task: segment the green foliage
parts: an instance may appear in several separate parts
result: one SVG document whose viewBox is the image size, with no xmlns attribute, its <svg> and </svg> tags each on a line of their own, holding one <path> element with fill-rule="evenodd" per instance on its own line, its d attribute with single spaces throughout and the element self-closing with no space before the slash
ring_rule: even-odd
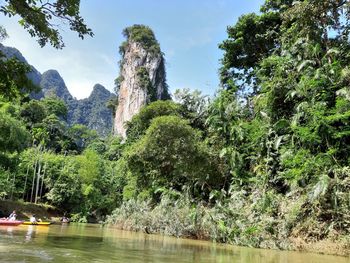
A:
<svg viewBox="0 0 350 263">
<path fill-rule="evenodd" d="M 49 175 L 45 182 L 49 190 L 45 197 L 54 205 L 58 207 L 64 207 L 64 210 L 69 211 L 74 210 L 81 205 L 82 198 L 81 191 L 81 183 L 76 173 L 77 168 L 77 164 L 75 163 L 73 158 L 67 158 L 63 159 L 62 156 L 51 156 L 54 158 L 47 157 L 51 159 L 47 159 L 49 170 L 54 170 L 54 173 Z"/>
<path fill-rule="evenodd" d="M 46 109 L 45 108 L 43 104 L 39 101 L 35 100 L 32 100 L 28 102 L 23 104 L 21 108 L 20 115 L 23 119 L 27 125 L 28 127 L 32 127 L 36 124 L 40 123 L 44 120 L 47 115 Z"/>
<path fill-rule="evenodd" d="M 156 88 L 154 87 L 153 86 L 149 76 L 149 74 L 146 68 L 144 67 L 139 67 L 136 74 L 138 79 L 138 83 L 140 86 L 142 88 L 146 90 L 148 95 L 148 101 L 151 102 L 155 101 L 157 99 Z"/>
<path fill-rule="evenodd" d="M 202 95 L 201 91 L 197 90 L 192 91 L 192 92 L 188 89 L 177 89 L 174 94 L 174 98 L 176 102 L 180 103 L 182 107 L 181 115 L 190 121 L 192 127 L 200 129 L 205 131 L 205 121 L 207 117 L 210 101 L 208 96 Z"/>
<path fill-rule="evenodd" d="M 128 27 L 123 30 L 123 34 L 125 38 L 126 36 L 127 41 L 123 43 L 120 47 L 120 53 L 123 55 L 125 52 L 127 45 L 128 42 L 135 42 L 141 44 L 143 48 L 144 48 L 151 53 L 155 55 L 160 54 L 160 47 L 158 41 L 157 41 L 153 32 L 148 26 L 135 24 L 135 25 Z"/>
<path fill-rule="evenodd" d="M 98 138 L 98 136 L 97 132 L 93 130 L 89 130 L 86 126 L 80 124 L 76 124 L 71 127 L 70 127 L 68 132 L 75 142 L 75 144 L 79 147 L 77 148 L 81 151 Z"/>
<path fill-rule="evenodd" d="M 118 137 L 112 137 L 112 136 L 108 138 L 106 144 L 107 148 L 105 153 L 105 157 L 109 160 L 111 161 L 115 161 L 121 158 L 124 149 L 124 145 L 122 142 L 122 138 Z"/>
<path fill-rule="evenodd" d="M 28 79 L 26 74 L 31 70 L 30 66 L 22 62 L 15 58 L 11 58 L 5 59 L 1 51 L 0 54 L 0 98 L 8 101 L 12 101 L 21 100 L 31 92 L 34 91 L 38 91 L 38 87 L 37 87 Z"/>
<path fill-rule="evenodd" d="M 0 123 L 6 125 L 0 131 L 0 197 L 31 200 L 35 186 L 42 185 L 42 190 L 34 197 L 71 213 L 75 221 L 86 222 L 113 213 L 106 221 L 127 229 L 180 236 L 211 239 L 221 242 L 265 248 L 295 249 L 295 239 L 307 243 L 328 240 L 339 242 L 350 233 L 349 203 L 350 117 L 350 57 L 348 7 L 344 1 L 268 1 L 261 7 L 261 13 L 242 16 L 236 24 L 228 28 L 228 38 L 219 47 L 224 50 L 221 72 L 223 86 L 211 101 L 197 91 L 184 90 L 175 92 L 177 103 L 170 101 L 155 101 L 142 108 L 127 125 L 127 139 L 109 137 L 102 139 L 81 124 L 68 128 L 62 118 L 65 114 L 64 105 L 58 101 L 32 101 L 20 104 L 12 104 L 5 99 L 1 102 Z M 151 48 L 155 45 L 159 48 L 152 32 L 145 26 L 133 26 L 124 31 L 126 38 Z M 153 88 L 146 68 L 140 67 L 138 73 L 139 84 L 146 89 Z M 25 134 L 32 137 L 33 147 L 17 153 L 25 141 Z M 24 124 L 30 129 L 30 136 L 25 129 Z"/>
<path fill-rule="evenodd" d="M 60 118 L 65 119 L 67 118 L 68 110 L 66 105 L 62 99 L 52 97 L 48 97 L 46 98 L 45 98 L 41 101 L 45 108 L 47 113 L 47 115 L 52 115 L 52 114 Z"/>
<path fill-rule="evenodd" d="M 8 35 L 5 28 L 2 26 L 0 26 L 0 43 L 7 38 L 8 38 Z"/>
<path fill-rule="evenodd" d="M 133 141 L 140 138 L 146 131 L 150 125 L 152 119 L 156 117 L 169 115 L 180 116 L 181 112 L 181 106 L 171 101 L 164 101 L 158 100 L 142 108 L 138 114 L 134 116 L 131 121 L 127 123 L 127 131 L 128 141 Z"/>
<path fill-rule="evenodd" d="M 10 195 L 11 191 L 12 189 L 13 191 L 13 185 L 11 181 L 11 176 L 12 178 L 10 171 L 7 171 L 0 167 L 0 198 L 2 199 Z"/>
<path fill-rule="evenodd" d="M 243 82 L 244 86 L 253 85 L 253 89 L 257 89 L 254 73 L 254 69 L 258 67 L 259 62 L 273 53 L 279 44 L 279 37 L 281 21 L 281 15 L 276 12 L 268 12 L 261 15 L 251 14 L 241 16 L 236 24 L 227 28 L 228 39 L 224 41 L 218 46 L 225 52 L 222 61 L 222 67 L 220 71 L 221 80 L 225 87 L 233 87 L 238 83 Z"/>
<path fill-rule="evenodd" d="M 220 177 L 215 178 L 215 180 L 211 180 L 215 170 L 214 160 L 211 160 L 210 155 L 204 144 L 200 141 L 200 133 L 189 126 L 188 122 L 176 116 L 162 116 L 153 119 L 150 126 L 144 136 L 127 150 L 126 156 L 129 168 L 133 174 L 137 176 L 137 182 L 140 188 L 153 188 L 161 186 L 179 188 L 184 185 L 189 184 L 198 184 L 201 186 L 208 184 L 220 183 Z"/>
<path fill-rule="evenodd" d="M 86 26 L 84 21 L 79 12 L 80 0 L 66 1 L 52 1 L 44 3 L 42 1 L 32 0 L 23 1 L 13 0 L 7 0 L 0 4 L 0 12 L 9 17 L 16 16 L 20 16 L 19 24 L 25 28 L 32 37 L 38 38 L 38 42 L 41 47 L 45 46 L 49 42 L 53 47 L 58 48 L 65 47 L 59 31 L 60 28 L 56 21 L 59 21 L 64 24 L 68 24 L 70 29 L 78 33 L 79 37 L 83 39 L 85 35 L 93 36 L 91 29 Z"/>
<path fill-rule="evenodd" d="M 101 161 L 98 155 L 95 151 L 87 149 L 82 155 L 81 155 L 77 157 L 80 169 L 79 167 L 78 173 L 82 181 L 86 184 L 91 184 L 98 179 L 98 177 L 101 173 L 101 165 L 100 167 Z"/>
<path fill-rule="evenodd" d="M 117 93 L 117 97 L 118 96 L 120 88 L 121 82 L 125 79 L 121 76 L 120 76 L 116 78 L 114 82 L 115 86 L 114 87 L 114 91 L 116 95 Z"/>
<path fill-rule="evenodd" d="M 92 150 L 99 154 L 100 155 L 104 155 L 106 152 L 106 144 L 102 141 L 96 141 L 92 142 L 92 143 L 88 145 L 87 149 Z"/>
<path fill-rule="evenodd" d="M 63 101 L 55 98 L 46 98 L 40 101 L 34 100 L 25 103 L 21 106 L 20 115 L 27 124 L 27 126 L 31 128 L 38 124 L 42 123 L 48 116 L 54 116 L 65 119 L 67 115 L 67 107 Z"/>
<path fill-rule="evenodd" d="M 0 152 L 7 152 L 19 151 L 26 147 L 27 142 L 28 144 L 29 135 L 25 128 L 23 123 L 7 113 L 0 110 Z"/>
<path fill-rule="evenodd" d="M 114 165 L 110 162 L 103 160 L 101 156 L 96 152 L 89 149 L 79 156 L 74 156 L 70 155 L 66 156 L 48 152 L 38 151 L 38 149 L 28 149 L 21 154 L 21 165 L 17 171 L 17 187 L 24 189 L 23 198 L 30 201 L 32 185 L 36 183 L 32 176 L 37 176 L 38 166 L 42 166 L 39 180 L 39 184 L 44 186 L 39 192 L 41 201 L 46 201 L 67 212 L 79 215 L 79 218 L 85 218 L 89 220 L 94 220 L 99 219 L 107 213 L 112 211 L 122 198 L 121 190 L 125 184 L 122 177 L 120 179 L 116 174 Z M 26 181 L 26 187 L 24 186 Z"/>
</svg>

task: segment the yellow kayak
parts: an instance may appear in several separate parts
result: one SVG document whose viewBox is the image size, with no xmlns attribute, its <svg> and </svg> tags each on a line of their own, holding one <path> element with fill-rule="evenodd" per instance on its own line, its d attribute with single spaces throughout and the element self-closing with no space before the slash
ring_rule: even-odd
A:
<svg viewBox="0 0 350 263">
<path fill-rule="evenodd" d="M 36 225 L 47 226 L 51 224 L 51 222 L 39 222 L 33 223 L 29 221 L 25 221 L 21 224 L 26 225 Z"/>
</svg>

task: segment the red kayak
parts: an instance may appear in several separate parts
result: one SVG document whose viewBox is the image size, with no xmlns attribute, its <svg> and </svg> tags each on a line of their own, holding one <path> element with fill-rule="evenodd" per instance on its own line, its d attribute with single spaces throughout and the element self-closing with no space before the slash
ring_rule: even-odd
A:
<svg viewBox="0 0 350 263">
<path fill-rule="evenodd" d="M 23 223 L 21 222 L 23 221 L 16 220 L 12 221 L 4 219 L 0 219 L 0 226 L 17 226 Z"/>
</svg>

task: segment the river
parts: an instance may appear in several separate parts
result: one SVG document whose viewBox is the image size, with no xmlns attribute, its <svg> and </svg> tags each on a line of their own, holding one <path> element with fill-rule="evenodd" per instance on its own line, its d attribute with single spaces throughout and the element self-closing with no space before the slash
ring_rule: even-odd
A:
<svg viewBox="0 0 350 263">
<path fill-rule="evenodd" d="M 208 262 L 259 263 L 300 263 L 304 262 L 311 263 L 350 263 L 350 258 L 328 256 L 308 253 L 255 249 L 218 244 L 210 242 L 176 238 L 158 235 L 150 235 L 119 230 L 92 224 L 71 224 L 67 225 L 35 226 L 0 227 L 0 262 L 76 262 L 80 263 L 91 262 L 160 262 L 173 263 L 196 262 L 204 263 Z"/>
</svg>

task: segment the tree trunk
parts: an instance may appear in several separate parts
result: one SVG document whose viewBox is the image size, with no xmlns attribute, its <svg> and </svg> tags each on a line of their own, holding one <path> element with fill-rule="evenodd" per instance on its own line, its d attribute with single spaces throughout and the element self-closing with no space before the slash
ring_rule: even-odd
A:
<svg viewBox="0 0 350 263">
<path fill-rule="evenodd" d="M 42 164 L 39 159 L 39 165 L 37 177 L 36 187 L 35 194 L 35 204 L 37 204 L 37 200 L 39 191 L 40 175 L 42 166 Z"/>
<path fill-rule="evenodd" d="M 42 198 L 42 194 L 43 186 L 45 175 L 46 168 L 46 164 L 45 163 L 42 176 L 41 180 L 40 193 L 39 194 L 40 198 Z"/>
<path fill-rule="evenodd" d="M 26 189 L 27 181 L 29 170 L 29 164 L 27 167 L 27 170 L 26 174 L 24 187 L 23 191 L 23 195 L 22 198 L 24 202 L 25 200 L 25 195 Z"/>
<path fill-rule="evenodd" d="M 11 194 L 10 199 L 12 202 L 13 198 L 13 193 L 15 186 L 16 173 L 14 173 L 12 183 L 11 190 Z"/>
<path fill-rule="evenodd" d="M 34 172 L 33 176 L 32 185 L 31 194 L 30 201 L 31 203 L 33 199 L 34 189 L 35 179 L 37 166 L 38 160 L 35 160 Z"/>
</svg>

